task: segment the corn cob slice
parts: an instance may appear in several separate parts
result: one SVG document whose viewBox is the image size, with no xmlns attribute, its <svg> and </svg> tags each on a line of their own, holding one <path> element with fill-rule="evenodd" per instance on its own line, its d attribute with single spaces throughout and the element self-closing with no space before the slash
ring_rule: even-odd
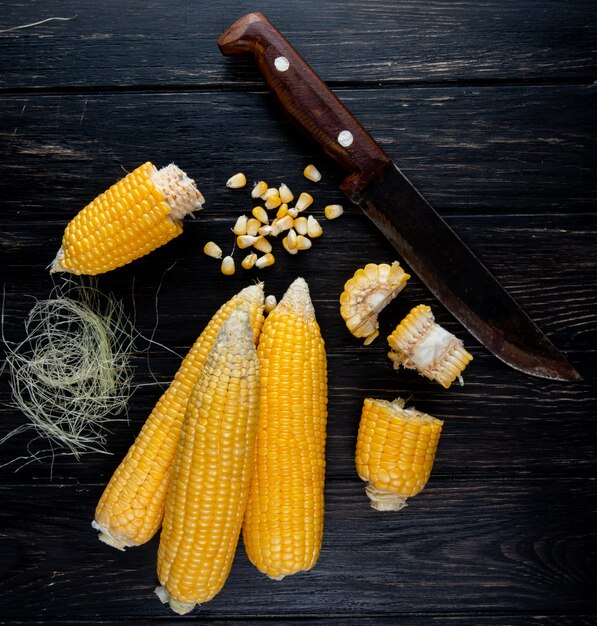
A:
<svg viewBox="0 0 597 626">
<path fill-rule="evenodd" d="M 388 354 L 389 358 L 393 361 L 395 369 L 399 369 L 400 365 L 406 368 L 415 369 L 422 375 L 438 382 L 445 388 L 449 388 L 454 380 L 459 377 L 473 357 L 464 348 L 462 341 L 435 323 L 434 317 L 429 306 L 425 305 L 419 305 L 412 309 L 387 339 L 392 350 Z"/>
<path fill-rule="evenodd" d="M 159 170 L 149 161 L 136 169 L 81 210 L 66 227 L 61 246 L 51 267 L 51 272 L 70 272 L 76 274 L 96 275 L 115 269 L 151 252 L 182 233 L 182 218 L 203 206 L 204 199 L 192 180 L 177 165 L 171 164 Z"/>
<path fill-rule="evenodd" d="M 371 501 L 371 507 L 381 511 L 396 511 L 406 506 L 406 499 L 417 495 L 425 486 L 430 476 L 443 423 L 442 421 L 411 408 L 405 409 L 403 400 L 398 398 L 391 402 L 368 398 L 364 402 L 358 435 L 355 458 L 357 471 L 361 479 L 367 482 L 366 492 Z"/>
<path fill-rule="evenodd" d="M 379 314 L 404 288 L 410 276 L 403 271 L 399 264 L 396 260 L 392 265 L 384 264 L 368 264 L 363 268 L 357 270 L 351 279 L 345 283 L 343 292 L 340 297 L 340 312 L 350 332 L 356 337 L 365 337 L 364 345 L 369 345 L 379 334 L 379 324 L 377 320 Z"/>
<path fill-rule="evenodd" d="M 103 493 L 97 505 L 93 527 L 101 532 L 98 539 L 123 551 L 127 547 L 140 545 L 150 540 L 161 525 L 173 461 L 188 400 L 194 385 L 204 365 L 217 335 L 223 324 L 237 306 L 246 303 L 250 308 L 255 344 L 259 335 L 263 321 L 264 296 L 263 285 L 259 283 L 244 289 L 220 307 L 196 341 L 183 361 L 170 386 L 159 400 L 123 461 L 119 465 Z"/>
<path fill-rule="evenodd" d="M 260 571 L 276 579 L 313 567 L 318 559 L 323 531 L 326 422 L 327 416 L 327 369 L 324 343 L 315 316 L 307 284 L 302 278 L 298 278 L 291 285 L 282 299 L 266 318 L 258 347 L 261 375 L 261 399 L 256 461 L 243 528 L 243 540 L 248 557 Z"/>
<path fill-rule="evenodd" d="M 228 577 L 241 529 L 255 457 L 255 444 L 259 412 L 259 367 L 248 311 L 240 308 L 232 312 L 220 331 L 190 397 L 175 458 L 158 553 L 158 577 L 167 594 L 171 609 L 180 614 L 188 613 L 196 604 L 209 601 L 219 592 Z M 162 599 L 164 589 L 157 593 Z"/>
</svg>

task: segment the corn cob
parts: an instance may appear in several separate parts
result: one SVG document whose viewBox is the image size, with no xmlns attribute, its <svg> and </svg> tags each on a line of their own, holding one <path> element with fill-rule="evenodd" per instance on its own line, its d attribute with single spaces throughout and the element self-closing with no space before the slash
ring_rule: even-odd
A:
<svg viewBox="0 0 597 626">
<path fill-rule="evenodd" d="M 243 540 L 249 558 L 260 571 L 276 579 L 313 567 L 318 559 L 323 531 L 326 421 L 327 417 L 327 370 L 324 344 L 315 316 L 306 282 L 298 277 L 266 319 L 258 346 L 261 374 L 261 399 L 256 461 L 243 528 Z"/>
<path fill-rule="evenodd" d="M 162 395 L 126 456 L 116 470 L 101 497 L 96 509 L 93 527 L 100 531 L 100 540 L 121 550 L 131 546 L 140 545 L 150 540 L 160 527 L 163 515 L 167 490 L 170 480 L 171 468 L 189 396 L 222 325 L 236 307 L 244 303 L 250 305 L 252 327 L 256 344 L 263 321 L 264 295 L 262 283 L 243 289 L 218 310 L 196 341 L 183 361 L 170 386 Z"/>
<path fill-rule="evenodd" d="M 161 600 L 166 594 L 172 610 L 180 614 L 188 613 L 196 604 L 209 601 L 219 592 L 228 577 L 241 529 L 255 457 L 255 442 L 259 412 L 259 367 L 248 310 L 239 308 L 232 313 L 221 329 L 190 397 L 174 462 L 172 482 L 168 495 L 158 555 L 158 576 L 163 589 L 156 590 Z"/>
<path fill-rule="evenodd" d="M 400 323 L 387 339 L 392 350 L 388 355 L 393 362 L 395 369 L 399 369 L 400 365 L 406 368 L 415 369 L 422 375 L 438 382 L 445 388 L 449 388 L 454 380 L 459 377 L 473 357 L 464 348 L 462 341 L 435 323 L 434 317 L 429 306 L 425 305 L 417 305 Z"/>
<path fill-rule="evenodd" d="M 359 429 L 355 457 L 357 471 L 361 479 L 367 482 L 366 492 L 371 501 L 371 506 L 380 511 L 399 510 L 406 505 L 406 499 L 417 495 L 425 486 L 430 476 L 443 423 L 442 421 L 411 408 L 404 409 L 405 402 L 399 398 L 391 402 L 368 398 L 364 402 Z"/>
<path fill-rule="evenodd" d="M 192 180 L 173 163 L 159 170 L 148 162 L 133 171 L 81 210 L 66 227 L 61 246 L 51 267 L 51 272 L 70 272 L 76 274 L 96 275 L 115 269 L 149 253 L 182 233 L 182 218 L 203 206 L 204 199 Z"/>
<path fill-rule="evenodd" d="M 391 266 L 387 264 L 368 264 L 363 268 L 357 270 L 351 279 L 345 283 L 343 292 L 340 297 L 340 312 L 350 332 L 356 337 L 365 337 L 365 345 L 370 344 L 379 334 L 379 324 L 377 320 L 379 314 L 404 288 L 410 276 L 403 271 L 399 264 L 396 260 Z"/>
</svg>

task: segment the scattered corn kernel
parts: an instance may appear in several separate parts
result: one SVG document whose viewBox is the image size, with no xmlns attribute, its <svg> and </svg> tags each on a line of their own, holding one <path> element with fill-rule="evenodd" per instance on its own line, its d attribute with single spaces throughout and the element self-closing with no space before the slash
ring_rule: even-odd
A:
<svg viewBox="0 0 597 626">
<path fill-rule="evenodd" d="M 289 208 L 287 213 L 294 219 L 295 217 L 296 219 L 298 215 L 298 211 L 295 206 L 294 208 Z"/>
<path fill-rule="evenodd" d="M 262 224 L 258 219 L 254 218 L 250 218 L 247 223 L 247 230 L 246 235 L 256 236 L 260 227 L 262 226 Z"/>
<path fill-rule="evenodd" d="M 303 216 L 299 216 L 294 221 L 294 228 L 298 234 L 303 236 L 307 234 L 307 218 Z"/>
<path fill-rule="evenodd" d="M 259 269 L 273 265 L 275 261 L 273 254 L 269 253 L 265 253 L 262 257 L 258 258 L 255 264 Z"/>
<path fill-rule="evenodd" d="M 247 270 L 252 268 L 254 266 L 257 259 L 257 254 L 253 253 L 250 253 L 242 260 L 241 264 L 243 268 Z"/>
<path fill-rule="evenodd" d="M 205 244 L 203 249 L 204 253 L 208 256 L 218 259 L 222 259 L 222 250 L 214 241 L 210 241 Z"/>
<path fill-rule="evenodd" d="M 234 175 L 227 180 L 226 186 L 233 189 L 243 188 L 247 184 L 246 176 L 241 172 Z"/>
<path fill-rule="evenodd" d="M 254 245 L 259 238 L 260 237 L 248 235 L 237 236 L 237 244 L 240 249 L 244 249 Z"/>
<path fill-rule="evenodd" d="M 350 279 L 345 283 L 343 292 L 340 297 L 340 313 L 351 333 L 356 337 L 364 337 L 366 346 L 379 335 L 378 315 L 398 294 L 405 286 L 410 276 L 404 272 L 399 263 L 395 261 L 391 266 L 387 264 L 368 264 L 363 268 L 358 269 Z"/>
<path fill-rule="evenodd" d="M 328 220 L 332 220 L 337 218 L 343 214 L 344 210 L 342 206 L 338 204 L 328 205 L 324 208 L 324 215 Z"/>
<path fill-rule="evenodd" d="M 257 239 L 253 245 L 254 248 L 264 253 L 268 253 L 272 251 L 272 244 L 264 237 L 262 236 Z"/>
<path fill-rule="evenodd" d="M 275 296 L 273 295 L 268 295 L 265 299 L 265 303 L 264 310 L 266 313 L 270 313 L 276 306 L 277 304 L 277 300 Z"/>
<path fill-rule="evenodd" d="M 295 205 L 296 211 L 301 212 L 310 206 L 313 202 L 313 197 L 309 194 L 303 191 L 300 195 Z"/>
<path fill-rule="evenodd" d="M 277 218 L 281 218 L 285 216 L 288 212 L 288 205 L 287 203 L 283 203 L 278 209 L 276 216 Z"/>
<path fill-rule="evenodd" d="M 425 305 L 415 306 L 387 339 L 392 350 L 388 355 L 393 362 L 395 369 L 399 369 L 400 365 L 406 368 L 415 369 L 423 376 L 431 380 L 437 381 L 445 388 L 449 388 L 453 381 L 458 377 L 473 358 L 465 349 L 461 340 L 450 333 L 437 324 L 429 306 Z"/>
<path fill-rule="evenodd" d="M 235 225 L 232 230 L 233 233 L 238 236 L 247 234 L 247 223 L 248 219 L 246 215 L 242 215 L 237 218 Z"/>
<path fill-rule="evenodd" d="M 305 168 L 303 172 L 304 176 L 309 180 L 315 182 L 319 182 L 321 179 L 321 174 L 318 170 L 313 164 L 308 164 Z"/>
<path fill-rule="evenodd" d="M 262 223 L 264 224 L 268 224 L 269 220 L 268 214 L 264 208 L 260 206 L 255 206 L 252 211 L 252 215 Z"/>
<path fill-rule="evenodd" d="M 317 219 L 310 215 L 309 214 L 307 221 L 307 232 L 308 236 L 312 238 L 316 238 L 322 235 L 323 230 Z"/>
<path fill-rule="evenodd" d="M 235 265 L 234 260 L 232 256 L 227 256 L 222 259 L 221 270 L 222 274 L 227 275 L 233 275 L 235 272 Z"/>
<path fill-rule="evenodd" d="M 288 232 L 287 237 L 287 244 L 290 249 L 296 249 L 298 248 L 297 243 L 297 235 L 295 230 L 291 228 Z"/>
<path fill-rule="evenodd" d="M 283 203 L 290 203 L 294 198 L 294 196 L 289 188 L 286 184 L 282 183 L 279 188 L 279 195 Z"/>
<path fill-rule="evenodd" d="M 268 224 L 261 226 L 258 231 L 259 236 L 268 236 L 270 235 L 272 230 L 272 226 Z"/>
<path fill-rule="evenodd" d="M 294 255 L 298 253 L 298 247 L 290 248 L 288 244 L 288 236 L 285 236 L 282 240 L 282 242 L 283 246 L 288 253 Z"/>
<path fill-rule="evenodd" d="M 279 219 L 274 220 L 272 224 L 272 230 L 271 235 L 276 236 L 282 232 L 289 229 L 293 227 L 293 218 L 289 214 Z"/>
<path fill-rule="evenodd" d="M 282 202 L 279 196 L 278 194 L 269 196 L 265 202 L 265 207 L 268 209 L 272 209 L 276 208 L 280 206 Z"/>
<path fill-rule="evenodd" d="M 259 198 L 267 191 L 268 187 L 267 183 L 263 181 L 258 181 L 255 185 L 251 193 L 252 198 Z"/>
<path fill-rule="evenodd" d="M 273 187 L 267 189 L 266 190 L 260 197 L 261 199 L 265 201 L 269 198 L 273 196 L 278 196 L 279 192 L 277 188 Z"/>
<path fill-rule="evenodd" d="M 312 247 L 312 243 L 310 239 L 309 238 L 302 235 L 298 235 L 297 238 L 297 246 L 298 250 L 306 250 Z"/>
</svg>

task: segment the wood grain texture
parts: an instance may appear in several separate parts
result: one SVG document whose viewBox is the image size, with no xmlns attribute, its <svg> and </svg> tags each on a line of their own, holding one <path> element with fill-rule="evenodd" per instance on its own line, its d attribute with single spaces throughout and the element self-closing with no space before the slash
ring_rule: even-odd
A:
<svg viewBox="0 0 597 626">
<path fill-rule="evenodd" d="M 397 3 L 386 0 L 334 0 L 323 2 L 309 0 L 297 3 L 261 0 L 257 3 L 244 0 L 222 0 L 215 6 L 189 0 L 177 0 L 170 11 L 164 11 L 160 0 L 141 2 L 65 0 L 53 4 L 51 13 L 41 0 L 22 2 L 8 0 L 2 4 L 1 29 L 32 22 L 58 12 L 64 17 L 77 16 L 70 22 L 51 22 L 32 29 L 0 34 L 0 45 L 4 57 L 11 60 L 0 72 L 0 86 L 6 89 L 33 88 L 130 87 L 152 85 L 262 84 L 259 75 L 250 61 L 223 63 L 214 41 L 223 31 L 246 12 L 258 10 L 264 13 L 328 82 L 357 82 L 374 86 L 383 83 L 497 79 L 540 80 L 576 79 L 591 84 L 595 70 L 594 50 L 597 45 L 597 24 L 595 7 L 591 0 L 568 0 L 564 6 L 557 0 L 482 0 L 474 3 L 444 0 L 421 3 L 416 0 L 408 0 Z"/>
</svg>

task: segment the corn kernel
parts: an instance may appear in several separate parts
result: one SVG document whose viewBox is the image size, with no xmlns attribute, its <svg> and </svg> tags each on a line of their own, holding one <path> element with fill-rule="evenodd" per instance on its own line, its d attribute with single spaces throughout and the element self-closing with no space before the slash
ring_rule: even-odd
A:
<svg viewBox="0 0 597 626">
<path fill-rule="evenodd" d="M 282 218 L 274 220 L 272 224 L 272 233 L 271 231 L 272 236 L 276 236 L 282 232 L 289 229 L 293 227 L 293 218 L 287 215 Z"/>
<path fill-rule="evenodd" d="M 269 219 L 267 213 L 264 208 L 260 206 L 255 206 L 252 211 L 252 215 L 262 223 L 266 225 L 269 221 Z"/>
<path fill-rule="evenodd" d="M 295 205 L 295 207 L 299 213 L 308 207 L 313 203 L 313 197 L 309 194 L 303 191 L 300 195 Z"/>
<path fill-rule="evenodd" d="M 247 223 L 247 230 L 246 234 L 248 235 L 255 236 L 257 235 L 258 231 L 262 224 L 261 223 L 258 219 L 254 218 L 250 218 Z"/>
<path fill-rule="evenodd" d="M 269 196 L 265 202 L 265 207 L 268 209 L 272 209 L 276 208 L 280 206 L 282 202 L 279 196 L 278 194 Z"/>
<path fill-rule="evenodd" d="M 276 218 L 281 218 L 285 216 L 288 212 L 288 205 L 287 203 L 283 203 L 279 208 L 276 214 Z"/>
<path fill-rule="evenodd" d="M 212 241 L 208 241 L 205 245 L 203 249 L 204 253 L 209 256 L 218 259 L 222 259 L 222 251 L 220 247 Z"/>
<path fill-rule="evenodd" d="M 267 191 L 268 187 L 267 183 L 263 181 L 258 181 L 255 185 L 251 193 L 252 198 L 259 198 Z"/>
<path fill-rule="evenodd" d="M 265 299 L 265 305 L 264 310 L 266 313 L 270 313 L 275 307 L 277 304 L 277 300 L 275 296 L 273 295 L 268 295 Z"/>
<path fill-rule="evenodd" d="M 283 246 L 288 253 L 294 255 L 298 253 L 298 249 L 297 247 L 291 248 L 289 247 L 288 242 L 288 236 L 285 236 L 282 241 Z"/>
<path fill-rule="evenodd" d="M 237 244 L 240 249 L 244 249 L 249 247 L 253 245 L 260 238 L 256 236 L 247 235 L 237 236 Z"/>
<path fill-rule="evenodd" d="M 228 179 L 226 186 L 230 188 L 235 189 L 241 188 L 245 186 L 247 182 L 246 177 L 241 171 Z"/>
<path fill-rule="evenodd" d="M 344 210 L 342 206 L 338 204 L 333 205 L 327 205 L 324 209 L 324 213 L 325 217 L 329 220 L 335 219 L 343 214 Z"/>
<path fill-rule="evenodd" d="M 247 270 L 250 269 L 254 266 L 257 259 L 257 254 L 253 253 L 251 253 L 245 257 L 242 261 L 241 264 L 243 268 Z"/>
<path fill-rule="evenodd" d="M 268 253 L 272 251 L 272 244 L 264 237 L 262 236 L 257 239 L 253 245 L 254 248 L 264 253 Z"/>
<path fill-rule="evenodd" d="M 289 188 L 286 184 L 282 183 L 279 188 L 279 195 L 283 203 L 290 203 L 294 198 L 294 196 Z"/>
<path fill-rule="evenodd" d="M 303 235 L 303 236 L 307 234 L 307 218 L 303 216 L 295 218 L 293 227 L 299 235 Z"/>
<path fill-rule="evenodd" d="M 269 198 L 276 195 L 279 195 L 279 191 L 278 189 L 274 187 L 269 187 L 260 197 L 261 199 L 265 201 Z"/>
<path fill-rule="evenodd" d="M 309 214 L 307 222 L 307 233 L 309 237 L 314 238 L 321 236 L 323 232 L 322 228 L 316 218 Z"/>
<path fill-rule="evenodd" d="M 298 235 L 297 238 L 297 246 L 298 250 L 306 250 L 312 247 L 312 243 L 310 239 L 309 238 L 302 235 Z"/>
<path fill-rule="evenodd" d="M 272 230 L 272 226 L 268 224 L 264 225 L 259 228 L 258 233 L 261 236 L 268 236 L 270 235 Z"/>
<path fill-rule="evenodd" d="M 295 230 L 291 228 L 288 232 L 287 237 L 287 244 L 290 249 L 296 249 L 297 247 L 297 235 Z"/>
<path fill-rule="evenodd" d="M 275 261 L 273 254 L 269 253 L 265 253 L 262 257 L 258 258 L 255 264 L 259 269 L 273 265 Z"/>
<path fill-rule="evenodd" d="M 235 265 L 234 260 L 232 256 L 227 256 L 222 260 L 221 269 L 222 274 L 227 275 L 233 275 L 235 272 Z"/>
<path fill-rule="evenodd" d="M 289 208 L 288 211 L 288 215 L 290 215 L 293 219 L 297 217 L 298 215 L 298 211 L 295 206 L 294 208 Z"/>
<path fill-rule="evenodd" d="M 232 230 L 233 233 L 238 236 L 247 234 L 247 223 L 248 219 L 246 215 L 242 215 L 237 218 L 235 225 Z"/>
<path fill-rule="evenodd" d="M 305 167 L 303 172 L 304 176 L 308 179 L 314 182 L 319 182 L 321 179 L 321 174 L 315 166 L 310 164 Z"/>
</svg>

